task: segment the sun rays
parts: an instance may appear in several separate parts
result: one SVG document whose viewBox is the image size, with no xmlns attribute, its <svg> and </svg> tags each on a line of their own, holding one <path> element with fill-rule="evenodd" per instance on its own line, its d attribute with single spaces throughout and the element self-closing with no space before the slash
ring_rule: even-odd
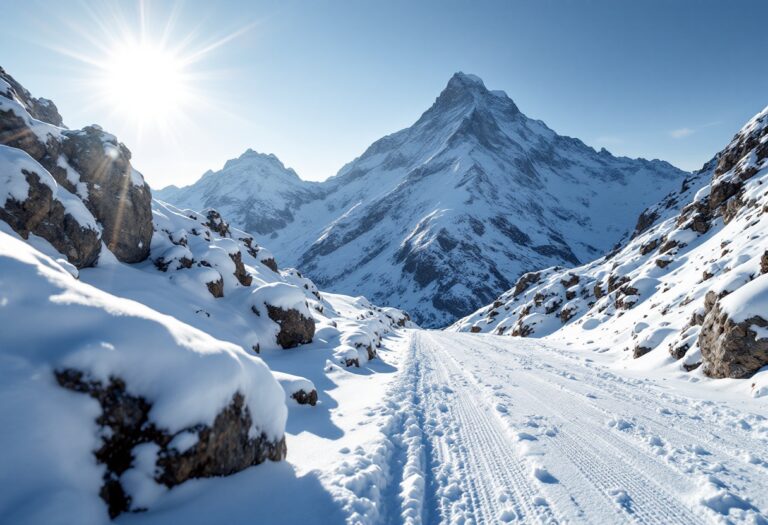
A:
<svg viewBox="0 0 768 525">
<path fill-rule="evenodd" d="M 205 87 L 207 81 L 220 79 L 221 74 L 206 67 L 207 60 L 217 49 L 251 29 L 254 24 L 214 37 L 203 37 L 203 28 L 199 26 L 183 32 L 179 30 L 180 4 L 176 3 L 170 10 L 162 13 L 149 12 L 148 2 L 141 1 L 130 5 L 137 9 L 128 11 L 123 3 L 108 3 L 91 6 L 87 20 L 63 20 L 80 38 L 79 42 L 59 43 L 51 46 L 58 52 L 75 59 L 80 66 L 74 74 L 77 81 L 89 95 L 87 105 L 98 111 L 105 111 L 131 128 L 139 140 L 146 132 L 159 133 L 170 141 L 175 141 L 175 130 L 200 123 L 191 118 L 191 114 L 203 107 L 212 110 L 228 112 L 225 108 L 217 107 L 218 102 Z"/>
</svg>

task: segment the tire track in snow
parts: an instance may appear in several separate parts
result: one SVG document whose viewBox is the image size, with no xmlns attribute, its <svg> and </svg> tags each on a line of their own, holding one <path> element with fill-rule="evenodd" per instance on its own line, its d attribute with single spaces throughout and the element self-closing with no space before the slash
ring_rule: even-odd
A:
<svg viewBox="0 0 768 525">
<path fill-rule="evenodd" d="M 452 395 L 441 405 L 428 400 L 423 409 L 427 412 L 445 410 L 455 425 L 454 463 L 458 465 L 459 485 L 467 492 L 468 500 L 465 516 L 478 524 L 489 524 L 512 521 L 528 523 L 558 523 L 551 509 L 535 485 L 535 481 L 528 475 L 521 458 L 517 456 L 505 429 L 490 408 L 483 403 L 481 392 L 471 383 L 465 380 L 460 370 L 450 370 L 442 357 L 447 356 L 431 339 L 427 333 L 417 333 L 414 338 L 414 343 L 419 349 L 419 358 L 425 371 L 423 383 L 435 385 L 452 385 Z M 454 515 L 441 515 L 442 522 L 453 522 Z M 444 436 L 433 435 L 432 439 L 439 441 Z"/>
<path fill-rule="evenodd" d="M 718 461 L 708 466 L 707 453 L 694 449 L 693 455 L 702 454 L 687 464 L 680 464 L 677 458 L 660 457 L 647 442 L 633 433 L 634 425 L 627 431 L 607 427 L 605 423 L 610 413 L 583 394 L 575 391 L 581 383 L 569 381 L 575 377 L 569 370 L 586 368 L 584 364 L 566 363 L 561 367 L 554 367 L 542 361 L 551 350 L 543 345 L 522 349 L 526 354 L 514 353 L 507 344 L 501 348 L 485 340 L 475 340 L 465 346 L 458 342 L 469 365 L 457 361 L 459 368 L 479 368 L 475 363 L 494 358 L 495 354 L 503 356 L 505 366 L 516 373 L 504 373 L 504 367 L 494 367 L 494 380 L 504 379 L 513 384 L 517 378 L 525 385 L 515 391 L 520 398 L 515 400 L 528 411 L 546 415 L 558 421 L 560 431 L 548 453 L 562 452 L 566 460 L 579 469 L 588 483 L 601 488 L 605 500 L 610 496 L 633 512 L 629 518 L 640 523 L 696 523 L 751 520 L 762 524 L 763 514 L 711 476 L 711 472 L 728 473 Z M 612 397 L 629 399 L 627 407 L 631 415 L 664 404 L 658 399 L 646 398 L 641 406 L 631 406 L 636 401 L 633 390 L 640 381 L 619 377 L 607 390 L 619 388 L 624 390 Z M 745 469 L 755 472 L 746 478 L 752 482 L 751 493 L 760 494 L 754 484 L 766 479 L 761 465 L 750 465 Z M 668 438 L 683 436 L 687 443 L 698 443 L 685 436 L 685 430 L 668 429 L 661 423 L 661 428 L 653 428 Z M 479 384 L 484 383 L 481 377 L 466 369 L 467 375 Z M 598 387 L 605 388 L 608 381 L 596 381 Z M 611 398 L 610 392 L 601 391 L 601 398 Z M 678 448 L 673 448 L 673 452 L 684 453 Z M 639 444 L 647 450 L 637 450 Z M 595 471 L 602 473 L 595 478 Z M 521 368 L 525 375 L 520 377 Z"/>
</svg>

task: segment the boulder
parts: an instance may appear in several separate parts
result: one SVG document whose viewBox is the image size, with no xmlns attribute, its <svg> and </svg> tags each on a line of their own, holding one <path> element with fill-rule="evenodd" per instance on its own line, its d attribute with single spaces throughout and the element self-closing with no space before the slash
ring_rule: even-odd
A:
<svg viewBox="0 0 768 525">
<path fill-rule="evenodd" d="M 266 306 L 269 318 L 278 324 L 280 329 L 277 335 L 277 342 L 282 348 L 287 349 L 303 344 L 311 343 L 315 332 L 315 327 L 314 320 L 305 316 L 297 310 L 291 308 L 287 309 L 277 307 L 267 304 Z"/>
<path fill-rule="evenodd" d="M 540 278 L 540 274 L 537 272 L 529 272 L 520 277 L 517 282 L 514 289 L 513 296 L 516 297 L 527 290 L 531 285 L 539 282 Z"/>
<path fill-rule="evenodd" d="M 734 322 L 722 308 L 719 301 L 714 303 L 704 319 L 699 338 L 699 343 L 703 360 L 703 370 L 706 375 L 716 378 L 746 378 L 751 376 L 762 367 L 768 365 L 768 339 L 759 339 L 755 328 L 768 328 L 768 320 L 756 315 L 741 322 Z"/>
<path fill-rule="evenodd" d="M 100 253 L 101 238 L 97 230 L 83 225 L 67 211 L 64 205 L 54 194 L 55 184 L 43 167 L 36 163 L 24 152 L 5 147 L 3 152 L 37 166 L 35 171 L 24 169 L 17 173 L 5 173 L 6 176 L 24 177 L 28 187 L 26 199 L 22 201 L 11 198 L 0 204 L 0 219 L 6 222 L 16 232 L 26 240 L 31 233 L 43 238 L 66 257 L 68 261 L 79 269 L 94 265 Z M 43 178 L 47 178 L 47 183 L 43 183 Z"/>
<path fill-rule="evenodd" d="M 118 143 L 115 137 L 104 132 L 97 126 L 90 126 L 78 131 L 65 131 L 62 149 L 70 164 L 80 175 L 81 179 L 87 186 L 88 198 L 84 200 L 87 207 L 103 227 L 103 238 L 108 247 L 120 261 L 130 263 L 144 261 L 149 255 L 150 243 L 153 231 L 150 189 L 141 176 L 130 164 L 131 153 L 122 143 Z"/>
<path fill-rule="evenodd" d="M 291 396 L 298 404 L 302 405 L 307 404 L 311 406 L 315 406 L 317 402 L 318 396 L 317 391 L 314 389 L 308 393 L 304 390 L 300 390 L 296 392 L 294 392 Z"/>
<path fill-rule="evenodd" d="M 109 514 L 113 518 L 124 512 L 141 509 L 132 508 L 130 495 L 125 492 L 121 482 L 121 475 L 132 467 L 134 459 L 133 448 L 149 442 L 158 446 L 154 480 L 170 488 L 191 479 L 229 475 L 267 460 L 282 461 L 287 453 L 285 438 L 270 439 L 263 433 L 251 437 L 252 419 L 241 394 L 235 394 L 230 404 L 217 415 L 211 425 L 199 424 L 172 434 L 167 430 L 156 426 L 150 419 L 152 404 L 144 398 L 130 394 L 127 386 L 121 378 L 112 377 L 107 384 L 89 378 L 76 369 L 55 370 L 56 381 L 64 388 L 86 394 L 97 400 L 102 408 L 96 421 L 103 429 L 100 447 L 95 452 L 96 461 L 106 466 L 100 495 L 107 505 Z M 193 434 L 194 444 L 182 451 L 173 446 L 175 437 L 187 433 Z"/>
</svg>

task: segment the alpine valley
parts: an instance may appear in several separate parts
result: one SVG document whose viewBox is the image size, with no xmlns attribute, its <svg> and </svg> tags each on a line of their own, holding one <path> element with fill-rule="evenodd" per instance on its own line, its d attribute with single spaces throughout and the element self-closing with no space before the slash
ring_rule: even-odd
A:
<svg viewBox="0 0 768 525">
<path fill-rule="evenodd" d="M 556 265 L 575 266 L 603 255 L 627 237 L 641 211 L 681 185 L 686 173 L 663 161 L 615 157 L 604 149 L 598 152 L 577 139 L 558 135 L 542 122 L 525 116 L 503 91 L 489 91 L 477 76 L 457 72 L 427 111 L 412 126 L 374 142 L 361 156 L 344 166 L 337 175 L 321 183 L 303 181 L 275 157 L 250 151 L 226 163 L 222 171 L 208 172 L 194 184 L 183 188 L 167 187 L 154 195 L 179 207 L 194 209 L 215 208 L 274 252 L 280 260 L 303 269 L 319 286 L 354 295 L 362 294 L 381 304 L 391 304 L 410 312 L 421 326 L 442 327 L 490 302 L 525 272 Z"/>
</svg>

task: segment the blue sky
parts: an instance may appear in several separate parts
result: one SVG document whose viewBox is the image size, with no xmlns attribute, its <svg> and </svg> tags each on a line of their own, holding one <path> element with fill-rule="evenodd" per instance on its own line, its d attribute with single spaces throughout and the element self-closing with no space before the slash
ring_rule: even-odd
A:
<svg viewBox="0 0 768 525">
<path fill-rule="evenodd" d="M 526 115 L 543 120 L 556 131 L 623 155 L 662 158 L 686 169 L 696 169 L 725 144 L 746 120 L 768 104 L 768 74 L 764 57 L 768 1 L 642 1 L 387 1 L 226 1 L 144 2 L 146 33 L 157 40 L 172 18 L 166 45 L 183 47 L 186 54 L 212 47 L 186 68 L 196 99 L 169 117 L 165 127 L 108 110 L 92 80 L 102 74 L 81 59 L 110 53 L 119 31 L 139 33 L 138 2 L 0 1 L 4 29 L 0 35 L 0 64 L 36 95 L 54 99 L 70 128 L 97 122 L 115 134 L 133 150 L 133 161 L 154 187 L 194 182 L 207 168 L 217 169 L 247 148 L 274 153 L 306 179 L 320 180 L 332 175 L 376 139 L 410 125 L 433 102 L 453 72 L 461 70 L 479 75 L 490 89 L 504 89 Z"/>
</svg>

